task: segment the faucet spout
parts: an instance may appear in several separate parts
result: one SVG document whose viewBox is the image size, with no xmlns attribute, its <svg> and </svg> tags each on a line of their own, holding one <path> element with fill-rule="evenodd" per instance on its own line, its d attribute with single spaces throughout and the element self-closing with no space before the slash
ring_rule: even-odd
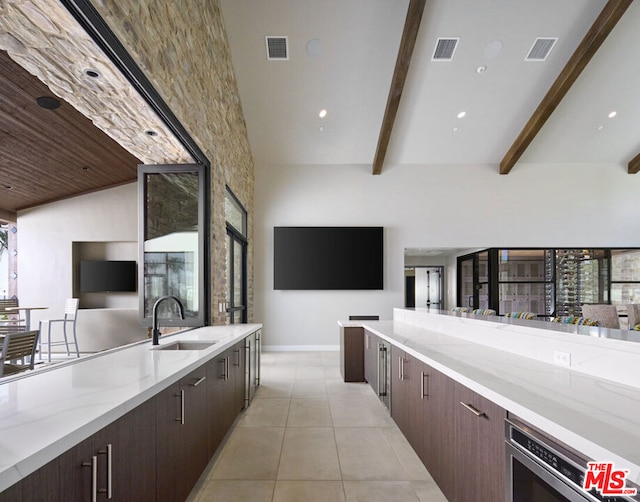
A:
<svg viewBox="0 0 640 502">
<path fill-rule="evenodd" d="M 181 319 L 184 319 L 184 309 L 183 305 L 180 300 L 176 297 L 171 295 L 166 295 L 159 298 L 154 304 L 152 311 L 152 345 L 159 345 L 159 341 L 160 331 L 158 327 L 158 321 L 157 312 L 159 304 L 166 300 L 173 300 L 178 306 Z"/>
</svg>

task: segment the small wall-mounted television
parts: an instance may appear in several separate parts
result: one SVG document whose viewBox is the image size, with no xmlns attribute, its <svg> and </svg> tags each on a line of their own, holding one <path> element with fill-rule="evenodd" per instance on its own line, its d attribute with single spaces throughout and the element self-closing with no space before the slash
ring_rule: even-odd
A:
<svg viewBox="0 0 640 502">
<path fill-rule="evenodd" d="M 137 277 L 136 261 L 106 261 L 80 260 L 80 292 L 136 292 Z"/>
<path fill-rule="evenodd" d="M 274 227 L 274 289 L 280 290 L 383 290 L 383 227 Z"/>
</svg>

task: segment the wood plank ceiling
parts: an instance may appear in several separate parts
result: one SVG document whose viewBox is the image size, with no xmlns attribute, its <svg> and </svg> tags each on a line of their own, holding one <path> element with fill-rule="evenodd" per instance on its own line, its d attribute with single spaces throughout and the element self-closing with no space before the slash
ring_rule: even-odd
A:
<svg viewBox="0 0 640 502">
<path fill-rule="evenodd" d="M 0 218 L 9 219 L 19 210 L 70 197 L 132 182 L 137 179 L 137 166 L 140 161 L 99 129 L 87 118 L 66 102 L 60 100 L 60 107 L 52 110 L 37 106 L 36 99 L 43 96 L 52 96 L 47 86 L 12 60 L 5 51 L 0 51 Z"/>
</svg>

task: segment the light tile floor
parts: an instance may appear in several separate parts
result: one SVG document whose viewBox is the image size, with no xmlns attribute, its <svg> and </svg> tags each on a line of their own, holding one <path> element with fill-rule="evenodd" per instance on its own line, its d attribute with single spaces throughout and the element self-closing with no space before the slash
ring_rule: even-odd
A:
<svg viewBox="0 0 640 502">
<path fill-rule="evenodd" d="M 339 352 L 267 352 L 262 354 L 261 383 L 252 405 L 242 414 L 217 457 L 213 459 L 189 498 L 189 502 L 223 501 L 228 502 L 356 502 L 442 502 L 447 501 L 368 384 L 344 383 L 339 372 Z"/>
</svg>

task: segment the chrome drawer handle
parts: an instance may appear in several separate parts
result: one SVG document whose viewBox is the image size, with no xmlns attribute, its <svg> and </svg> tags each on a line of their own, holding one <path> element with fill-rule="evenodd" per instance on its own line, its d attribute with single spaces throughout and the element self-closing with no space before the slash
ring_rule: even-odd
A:
<svg viewBox="0 0 640 502">
<path fill-rule="evenodd" d="M 206 376 L 204 376 L 202 377 L 192 384 L 193 387 L 197 387 L 199 385 L 205 380 L 206 380 Z"/>
<path fill-rule="evenodd" d="M 469 404 L 463 403 L 465 402 L 460 402 L 461 405 L 478 417 L 486 416 L 486 413 L 478 410 L 476 408 Z"/>
</svg>

